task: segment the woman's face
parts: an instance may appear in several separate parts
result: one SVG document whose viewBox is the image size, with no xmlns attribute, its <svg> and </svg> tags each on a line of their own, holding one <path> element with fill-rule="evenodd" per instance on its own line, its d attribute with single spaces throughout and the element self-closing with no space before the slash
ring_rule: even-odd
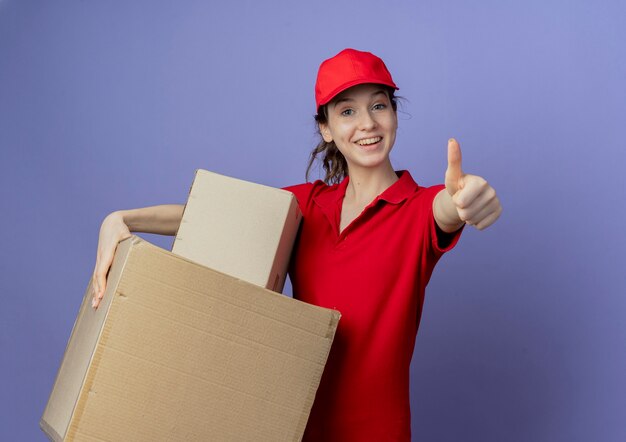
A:
<svg viewBox="0 0 626 442">
<path fill-rule="evenodd" d="M 326 142 L 334 141 L 340 151 L 347 160 L 349 168 L 360 167 L 372 168 L 389 162 L 389 154 L 394 144 L 397 127 L 397 116 L 387 92 L 383 86 L 374 84 L 362 84 L 350 88 L 335 97 L 327 106 L 328 122 L 324 124 L 320 123 L 320 129 L 322 136 Z"/>
</svg>

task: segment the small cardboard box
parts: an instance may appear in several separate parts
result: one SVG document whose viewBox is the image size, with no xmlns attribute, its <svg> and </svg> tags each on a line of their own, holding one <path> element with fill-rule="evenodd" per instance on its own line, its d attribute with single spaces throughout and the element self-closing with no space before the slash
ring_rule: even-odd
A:
<svg viewBox="0 0 626 442">
<path fill-rule="evenodd" d="M 284 285 L 291 252 L 302 216 L 296 198 L 291 192 L 237 179 L 198 169 L 193 182 L 180 226 L 173 244 L 172 252 L 208 267 L 281 293 Z"/>
<path fill-rule="evenodd" d="M 299 441 L 302 436 L 340 316 L 338 312 L 307 304 L 199 265 L 133 236 L 119 244 L 109 276 L 105 296 L 97 311 L 91 307 L 91 284 L 87 289 L 48 403 L 40 422 L 42 429 L 53 441 Z"/>
</svg>

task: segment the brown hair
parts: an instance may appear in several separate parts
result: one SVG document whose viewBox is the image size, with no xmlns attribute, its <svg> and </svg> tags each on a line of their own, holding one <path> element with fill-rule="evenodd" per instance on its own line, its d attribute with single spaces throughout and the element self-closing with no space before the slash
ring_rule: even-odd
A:
<svg viewBox="0 0 626 442">
<path fill-rule="evenodd" d="M 346 159 L 337 147 L 334 141 L 326 142 L 321 135 L 319 125 L 328 123 L 327 104 L 319 107 L 318 111 L 314 118 L 316 123 L 317 131 L 321 139 L 317 146 L 311 152 L 306 172 L 305 178 L 308 183 L 309 173 L 316 159 L 320 161 L 325 172 L 324 182 L 329 185 L 336 184 L 342 181 L 348 174 L 348 165 Z M 396 89 L 389 87 L 383 87 L 387 93 L 391 103 L 392 108 L 396 113 L 397 109 L 397 101 L 394 93 Z M 321 155 L 320 159 L 317 155 Z"/>
</svg>

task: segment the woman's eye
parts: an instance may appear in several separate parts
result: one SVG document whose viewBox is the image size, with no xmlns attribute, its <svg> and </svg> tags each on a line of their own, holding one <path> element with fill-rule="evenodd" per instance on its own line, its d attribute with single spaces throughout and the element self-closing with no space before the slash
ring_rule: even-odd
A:
<svg viewBox="0 0 626 442">
<path fill-rule="evenodd" d="M 379 104 L 375 104 L 373 107 L 374 110 L 381 110 L 386 108 L 386 105 L 382 103 L 377 103 Z"/>
<path fill-rule="evenodd" d="M 341 112 L 342 115 L 347 116 L 353 115 L 354 112 L 353 109 L 346 109 Z"/>
</svg>

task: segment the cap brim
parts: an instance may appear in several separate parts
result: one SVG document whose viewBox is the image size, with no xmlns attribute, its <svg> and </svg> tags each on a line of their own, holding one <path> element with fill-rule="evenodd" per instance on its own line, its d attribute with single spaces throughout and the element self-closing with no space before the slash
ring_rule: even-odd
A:
<svg viewBox="0 0 626 442">
<path fill-rule="evenodd" d="M 377 77 L 376 79 L 370 78 L 360 78 L 347 82 L 336 88 L 329 93 L 318 103 L 318 107 L 328 104 L 333 98 L 342 92 L 354 86 L 362 84 L 379 84 L 394 88 L 396 90 L 400 90 L 394 83 L 382 82 Z"/>
</svg>

